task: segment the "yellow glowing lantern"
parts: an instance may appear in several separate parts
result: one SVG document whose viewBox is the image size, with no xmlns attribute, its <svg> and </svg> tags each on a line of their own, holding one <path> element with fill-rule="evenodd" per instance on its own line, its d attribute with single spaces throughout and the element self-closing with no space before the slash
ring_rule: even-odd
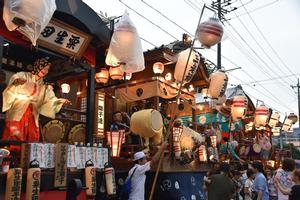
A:
<svg viewBox="0 0 300 200">
<path fill-rule="evenodd" d="M 64 94 L 68 94 L 70 91 L 70 85 L 66 83 L 64 83 L 61 85 L 62 93 Z"/>
<path fill-rule="evenodd" d="M 164 71 L 164 64 L 160 62 L 157 62 L 153 64 L 153 70 L 154 74 L 162 74 Z"/>
<path fill-rule="evenodd" d="M 112 157 L 119 157 L 121 149 L 121 144 L 122 146 L 123 139 L 125 136 L 124 130 L 120 130 L 118 131 L 108 131 L 106 137 L 107 135 L 107 144 L 110 145 L 112 152 Z"/>
<path fill-rule="evenodd" d="M 282 129 L 283 131 L 288 132 L 289 132 L 292 126 L 293 122 L 291 119 L 286 118 L 283 124 Z"/>
<path fill-rule="evenodd" d="M 199 153 L 199 161 L 202 162 L 207 162 L 207 153 L 205 145 L 201 145 L 198 149 Z"/>
<path fill-rule="evenodd" d="M 233 102 L 231 108 L 231 114 L 234 120 L 235 119 L 241 119 L 245 116 L 247 108 L 247 100 L 245 96 L 236 96 L 233 98 Z"/>
<path fill-rule="evenodd" d="M 102 68 L 99 73 L 96 73 L 95 75 L 95 79 L 97 83 L 107 83 L 109 79 L 109 72 L 106 68 Z"/>
<path fill-rule="evenodd" d="M 255 127 L 258 129 L 264 128 L 265 124 L 266 125 L 268 118 L 268 116 L 269 112 L 267 107 L 263 105 L 256 107 L 255 116 Z"/>
<path fill-rule="evenodd" d="M 110 67 L 109 72 L 111 79 L 116 80 L 121 80 L 123 78 L 123 74 L 124 74 L 121 66 L 117 66 L 119 67 Z"/>
<path fill-rule="evenodd" d="M 276 136 L 280 136 L 280 127 L 273 127 L 275 128 L 271 128 L 273 129 L 271 130 L 273 134 L 273 136 L 278 137 Z"/>
<path fill-rule="evenodd" d="M 280 118 L 280 114 L 277 112 L 276 112 L 272 113 L 272 114 L 269 121 L 269 126 L 271 127 L 275 127 L 278 123 Z"/>
<path fill-rule="evenodd" d="M 180 127 L 173 127 L 173 141 L 176 142 L 180 142 L 180 141 L 182 134 L 183 130 L 182 126 L 178 126 Z"/>
<path fill-rule="evenodd" d="M 295 124 L 298 120 L 298 116 L 293 113 L 291 113 L 288 115 L 288 119 L 292 120 L 293 124 Z"/>
<path fill-rule="evenodd" d="M 126 72 L 125 78 L 126 80 L 130 80 L 132 77 L 132 73 Z"/>
<path fill-rule="evenodd" d="M 271 167 L 274 168 L 275 166 L 275 161 L 273 160 L 269 160 L 265 161 L 268 162 L 266 164 Z"/>
<path fill-rule="evenodd" d="M 217 136 L 215 135 L 214 135 L 210 136 L 210 138 L 212 147 L 216 148 L 217 146 Z"/>
<path fill-rule="evenodd" d="M 224 73 L 226 72 L 219 70 L 221 71 L 214 72 L 214 73 L 210 75 L 209 82 L 208 94 L 209 94 L 212 99 L 218 99 L 218 98 L 223 96 L 225 93 L 227 86 L 228 80 L 228 76 Z"/>
</svg>

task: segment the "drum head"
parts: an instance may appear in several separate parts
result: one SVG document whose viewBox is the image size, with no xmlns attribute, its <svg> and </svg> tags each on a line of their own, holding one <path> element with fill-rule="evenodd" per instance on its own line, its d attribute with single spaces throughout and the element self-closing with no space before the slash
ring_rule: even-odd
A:
<svg viewBox="0 0 300 200">
<path fill-rule="evenodd" d="M 254 145 L 253 143 L 253 148 L 254 152 L 259 153 L 261 152 L 261 146 L 259 144 L 255 143 Z"/>
<path fill-rule="evenodd" d="M 163 126 L 162 120 L 162 116 L 161 116 L 160 112 L 156 111 L 157 110 L 152 110 L 151 115 L 151 121 L 153 130 L 157 131 L 161 130 L 161 129 Z"/>
<path fill-rule="evenodd" d="M 42 130 L 42 134 L 43 132 L 45 142 L 52 143 L 56 143 L 60 142 L 63 138 L 65 133 L 65 129 L 64 125 L 61 121 L 57 120 L 52 120 L 50 121 L 44 125 L 43 129 Z"/>
<path fill-rule="evenodd" d="M 81 142 L 85 143 L 86 135 L 86 133 L 85 124 L 78 124 L 73 127 L 72 128 L 70 131 L 68 137 L 69 135 L 69 143 L 74 144 L 76 142 L 80 143 Z"/>
</svg>

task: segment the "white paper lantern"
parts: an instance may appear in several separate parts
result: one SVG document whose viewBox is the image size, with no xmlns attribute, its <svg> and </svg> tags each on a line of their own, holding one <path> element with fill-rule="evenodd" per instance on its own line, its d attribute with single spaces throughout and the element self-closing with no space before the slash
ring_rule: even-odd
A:
<svg viewBox="0 0 300 200">
<path fill-rule="evenodd" d="M 205 145 L 201 145 L 198 150 L 199 152 L 199 161 L 202 162 L 207 162 L 207 155 L 206 146 Z"/>
<path fill-rule="evenodd" d="M 193 92 L 194 90 L 194 86 L 193 85 L 189 85 L 189 89 L 188 90 L 189 92 Z"/>
<path fill-rule="evenodd" d="M 130 73 L 126 72 L 125 78 L 126 80 L 130 80 L 132 77 L 132 73 Z"/>
<path fill-rule="evenodd" d="M 154 74 L 162 74 L 164 71 L 164 64 L 160 62 L 157 62 L 153 64 L 153 70 Z"/>
<path fill-rule="evenodd" d="M 209 48 L 214 45 L 220 42 L 222 38 L 223 34 L 223 28 L 221 24 L 217 18 L 209 18 L 209 20 L 202 23 L 198 27 L 196 35 L 197 35 L 198 39 L 204 47 Z"/>
<path fill-rule="evenodd" d="M 213 99 L 218 99 L 218 98 L 223 96 L 225 93 L 227 86 L 228 80 L 228 76 L 224 73 L 226 72 L 221 71 L 217 71 L 210 75 L 209 82 L 208 95 Z"/>
<path fill-rule="evenodd" d="M 95 75 L 95 79 L 97 83 L 107 83 L 109 79 L 109 72 L 106 68 L 102 68 L 99 73 L 96 73 Z"/>
<path fill-rule="evenodd" d="M 233 102 L 231 108 L 231 114 L 234 120 L 235 119 L 241 119 L 245 116 L 247 109 L 247 100 L 245 96 L 236 96 L 233 98 Z"/>
<path fill-rule="evenodd" d="M 253 122 L 249 122 L 249 123 L 245 125 L 245 132 L 249 132 L 253 130 Z"/>
<path fill-rule="evenodd" d="M 110 67 L 109 72 L 111 79 L 116 80 L 121 80 L 123 77 L 124 73 L 121 67 L 119 66 L 117 67 Z"/>
<path fill-rule="evenodd" d="M 66 83 L 64 83 L 61 85 L 62 93 L 67 94 L 70 92 L 70 85 Z"/>
<path fill-rule="evenodd" d="M 292 126 L 293 122 L 291 119 L 286 118 L 283 124 L 282 129 L 283 131 L 288 132 L 289 132 Z"/>
<path fill-rule="evenodd" d="M 268 116 L 269 112 L 267 107 L 263 105 L 256 107 L 255 116 L 255 126 L 257 129 L 261 129 L 262 128 L 266 125 L 268 118 Z"/>
<path fill-rule="evenodd" d="M 107 56 L 105 61 L 107 65 L 112 66 L 116 66 L 121 65 L 124 72 L 128 72 L 133 73 L 141 71 L 145 69 L 145 65 L 143 52 L 140 39 L 136 29 L 126 10 L 124 14 L 118 23 L 116 27 L 112 36 Z"/>
<path fill-rule="evenodd" d="M 294 125 L 298 120 L 298 116 L 293 113 L 291 113 L 288 115 L 288 119 L 291 119 Z"/>
<path fill-rule="evenodd" d="M 279 121 L 280 117 L 280 114 L 277 112 L 276 112 L 272 113 L 272 114 L 269 121 L 269 126 L 271 127 L 275 127 Z"/>
<path fill-rule="evenodd" d="M 271 128 L 273 129 L 271 130 L 273 134 L 273 136 L 278 137 L 276 136 L 280 136 L 280 127 L 273 127 L 275 128 Z"/>
<path fill-rule="evenodd" d="M 165 75 L 165 80 L 167 81 L 171 81 L 172 79 L 172 74 L 170 72 Z M 177 87 L 177 86 L 176 85 L 176 87 Z"/>
<path fill-rule="evenodd" d="M 185 84 L 191 81 L 193 77 L 196 72 L 200 62 L 200 53 L 194 50 L 192 50 L 189 60 L 188 59 L 189 54 L 191 49 L 189 48 L 179 53 L 179 55 L 175 68 L 174 76 L 176 80 L 176 81 L 181 82 L 184 84 Z M 187 68 L 183 77 L 183 75 L 187 61 L 188 61 Z"/>
<path fill-rule="evenodd" d="M 208 98 L 208 88 L 204 88 L 201 90 L 201 94 L 204 99 Z"/>
<path fill-rule="evenodd" d="M 217 146 L 217 136 L 216 135 L 212 135 L 211 137 L 210 135 L 211 144 L 213 148 L 216 148 Z"/>
</svg>

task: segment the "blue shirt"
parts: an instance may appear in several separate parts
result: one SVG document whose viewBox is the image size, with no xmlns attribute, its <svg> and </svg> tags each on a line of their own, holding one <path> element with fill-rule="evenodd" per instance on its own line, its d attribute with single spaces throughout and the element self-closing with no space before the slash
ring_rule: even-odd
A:
<svg viewBox="0 0 300 200">
<path fill-rule="evenodd" d="M 259 192 L 259 191 L 263 191 L 263 193 L 262 200 L 269 200 L 269 193 L 267 181 L 265 177 L 262 173 L 258 172 L 256 175 L 253 185 L 253 187 L 254 191 Z"/>
</svg>

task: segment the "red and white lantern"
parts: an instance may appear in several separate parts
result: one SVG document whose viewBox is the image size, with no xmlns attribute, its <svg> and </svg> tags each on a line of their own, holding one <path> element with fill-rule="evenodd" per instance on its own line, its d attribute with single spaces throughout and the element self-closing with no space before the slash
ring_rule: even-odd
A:
<svg viewBox="0 0 300 200">
<path fill-rule="evenodd" d="M 210 75 L 209 82 L 208 95 L 213 99 L 218 99 L 218 98 L 223 96 L 225 93 L 227 86 L 228 80 L 228 76 L 224 73 L 226 72 L 219 70 L 221 71 L 214 72 L 214 73 Z"/>
<path fill-rule="evenodd" d="M 97 83 L 107 83 L 109 79 L 109 72 L 106 68 L 102 68 L 99 73 L 96 73 L 95 75 L 95 79 Z"/>
<path fill-rule="evenodd" d="M 278 123 L 280 118 L 280 114 L 277 112 L 276 112 L 272 113 L 272 114 L 269 121 L 269 126 L 271 127 L 275 127 Z"/>
<path fill-rule="evenodd" d="M 233 102 L 231 108 L 231 114 L 234 120 L 235 119 L 241 119 L 245 116 L 247 108 L 247 100 L 245 96 L 236 96 L 233 98 Z"/>
<path fill-rule="evenodd" d="M 291 119 L 286 118 L 283 124 L 282 129 L 283 131 L 288 132 L 289 132 L 292 126 L 293 122 Z"/>
<path fill-rule="evenodd" d="M 211 144 L 213 148 L 216 148 L 217 146 L 217 136 L 216 135 L 212 135 L 211 137 L 210 135 Z"/>
<path fill-rule="evenodd" d="M 207 155 L 206 146 L 205 145 L 201 145 L 198 150 L 199 152 L 199 161 L 202 162 L 207 162 Z"/>
<path fill-rule="evenodd" d="M 181 154 L 181 149 L 180 142 L 174 142 L 173 145 L 175 157 L 177 159 L 179 159 Z"/>
<path fill-rule="evenodd" d="M 121 80 L 123 78 L 123 74 L 124 74 L 121 66 L 117 66 L 119 67 L 110 67 L 109 72 L 111 79 L 116 80 Z"/>
<path fill-rule="evenodd" d="M 214 45 L 220 42 L 222 38 L 223 34 L 223 28 L 221 24 L 217 18 L 209 18 L 209 20 L 202 23 L 198 26 L 197 32 L 196 34 L 198 39 L 201 43 L 203 47 L 209 48 Z"/>
<path fill-rule="evenodd" d="M 268 118 L 269 111 L 267 107 L 263 105 L 256 107 L 255 116 L 255 126 L 257 129 L 261 129 L 262 128 L 266 125 Z"/>
<path fill-rule="evenodd" d="M 121 149 L 121 146 L 124 141 L 125 135 L 124 130 L 120 130 L 118 131 L 108 131 L 107 134 L 107 144 L 111 146 L 112 152 L 112 157 L 119 157 Z"/>
<path fill-rule="evenodd" d="M 164 64 L 160 62 L 157 62 L 153 64 L 153 70 L 154 74 L 162 74 L 164 71 Z"/>
<path fill-rule="evenodd" d="M 288 115 L 288 119 L 292 120 L 293 124 L 295 124 L 298 120 L 298 116 L 293 113 L 291 113 Z"/>
</svg>

